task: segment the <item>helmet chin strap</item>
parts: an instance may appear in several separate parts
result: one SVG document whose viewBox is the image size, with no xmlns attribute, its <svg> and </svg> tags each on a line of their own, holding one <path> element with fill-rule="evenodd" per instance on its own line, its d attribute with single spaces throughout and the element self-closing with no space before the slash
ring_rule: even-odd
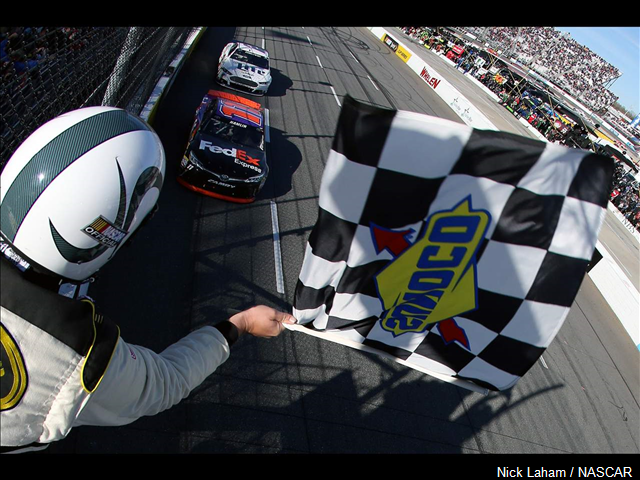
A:
<svg viewBox="0 0 640 480">
<path fill-rule="evenodd" d="M 68 279 L 64 279 L 50 272 L 43 272 L 35 265 L 33 265 L 16 251 L 4 237 L 0 233 L 0 251 L 7 260 L 15 267 L 20 270 L 27 279 L 49 290 L 54 291 L 63 296 L 73 299 L 89 298 L 88 293 L 89 286 L 97 279 L 95 274 L 87 279 L 80 281 L 76 281 Z"/>
<path fill-rule="evenodd" d="M 88 295 L 89 286 L 95 281 L 94 276 L 89 278 L 81 283 L 77 282 L 70 282 L 60 283 L 58 293 L 63 296 L 73 299 L 77 299 L 90 298 Z"/>
<path fill-rule="evenodd" d="M 80 299 L 87 298 L 93 300 L 88 295 L 89 286 L 96 281 L 99 272 L 95 272 L 92 276 L 85 280 L 81 281 L 75 281 L 67 279 L 60 279 L 58 293 L 63 296 L 73 299 Z M 142 221 L 139 226 L 120 247 L 114 249 L 113 256 L 119 248 L 131 245 L 136 235 L 149 220 L 155 215 L 159 208 L 157 202 L 154 206 Z"/>
<path fill-rule="evenodd" d="M 0 250 L 6 259 L 22 272 L 25 272 L 31 268 L 30 263 L 21 256 L 11 247 L 9 242 L 5 238 L 3 234 L 0 234 Z"/>
<path fill-rule="evenodd" d="M 95 272 L 92 276 L 84 280 L 78 281 L 61 277 L 39 265 L 33 263 L 16 251 L 10 242 L 0 232 L 0 252 L 12 265 L 20 270 L 27 279 L 49 290 L 54 291 L 61 295 L 71 299 L 81 299 L 85 298 L 92 299 L 88 295 L 89 286 L 96 281 L 99 272 Z M 122 246 L 131 244 L 137 232 L 154 216 L 158 209 L 158 204 L 156 203 L 137 228 Z"/>
</svg>

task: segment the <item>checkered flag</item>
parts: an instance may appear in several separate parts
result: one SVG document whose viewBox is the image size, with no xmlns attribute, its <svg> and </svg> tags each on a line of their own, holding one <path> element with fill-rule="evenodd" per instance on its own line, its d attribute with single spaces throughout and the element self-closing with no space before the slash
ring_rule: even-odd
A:
<svg viewBox="0 0 640 480">
<path fill-rule="evenodd" d="M 512 387 L 532 366 L 558 333 L 576 296 L 593 253 L 606 208 L 613 161 L 589 152 L 545 143 L 503 132 L 485 131 L 425 115 L 370 106 L 346 96 L 320 187 L 318 220 L 309 237 L 295 293 L 293 313 L 305 333 L 390 357 L 412 368 L 473 389 L 503 390 Z"/>
</svg>

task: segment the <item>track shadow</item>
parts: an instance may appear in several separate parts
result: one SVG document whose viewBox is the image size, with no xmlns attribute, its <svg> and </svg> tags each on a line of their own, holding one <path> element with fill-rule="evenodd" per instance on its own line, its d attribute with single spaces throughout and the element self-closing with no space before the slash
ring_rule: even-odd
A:
<svg viewBox="0 0 640 480">
<path fill-rule="evenodd" d="M 483 453 L 477 434 L 487 424 L 525 402 L 545 393 L 541 391 L 523 397 L 513 404 L 508 401 L 498 412 L 494 411 L 492 396 L 485 397 L 431 378 L 374 356 L 295 334 L 284 334 L 276 339 L 268 341 L 248 338 L 234 350 L 233 356 L 188 399 L 191 426 L 184 445 L 188 453 L 296 453 L 319 454 L 425 454 Z M 372 373 L 381 381 L 373 383 L 369 381 Z"/>
<path fill-rule="evenodd" d="M 294 35 L 278 30 L 274 29 L 270 29 L 269 34 L 274 38 L 291 41 L 303 43 L 308 43 L 308 38 L 298 35 Z"/>
<path fill-rule="evenodd" d="M 259 194 L 257 199 L 274 199 L 282 196 L 292 190 L 292 179 L 295 172 L 302 162 L 302 154 L 297 146 L 286 138 L 285 133 L 278 129 L 270 128 L 270 143 L 267 152 L 267 158 L 269 166 L 269 174 L 263 188 Z"/>
<path fill-rule="evenodd" d="M 271 70 L 272 82 L 266 95 L 270 97 L 280 97 L 285 96 L 288 90 L 292 87 L 293 83 L 291 79 L 287 76 L 283 74 L 280 70 L 272 67 Z"/>
</svg>

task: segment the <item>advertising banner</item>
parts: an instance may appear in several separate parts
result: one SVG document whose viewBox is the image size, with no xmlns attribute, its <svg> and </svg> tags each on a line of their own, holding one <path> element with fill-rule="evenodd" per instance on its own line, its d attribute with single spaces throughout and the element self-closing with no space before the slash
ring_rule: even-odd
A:
<svg viewBox="0 0 640 480">
<path fill-rule="evenodd" d="M 411 56 L 411 54 L 400 46 L 397 47 L 396 53 L 403 61 L 407 62 Z"/>
<path fill-rule="evenodd" d="M 394 51 L 394 52 L 397 51 L 399 45 L 398 44 L 394 39 L 387 34 L 385 33 L 383 36 L 382 41 Z"/>
<path fill-rule="evenodd" d="M 387 34 L 385 33 L 382 39 L 384 43 L 398 55 L 403 61 L 407 62 L 411 56 L 411 53 L 404 49 L 403 47 L 399 45 L 397 41 Z"/>
</svg>

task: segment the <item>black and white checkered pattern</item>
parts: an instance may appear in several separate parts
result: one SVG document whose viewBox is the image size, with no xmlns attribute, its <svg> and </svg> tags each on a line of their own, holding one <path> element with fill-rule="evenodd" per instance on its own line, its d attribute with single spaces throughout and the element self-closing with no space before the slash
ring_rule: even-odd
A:
<svg viewBox="0 0 640 480">
<path fill-rule="evenodd" d="M 293 315 L 316 335 L 325 332 L 390 355 L 417 369 L 462 379 L 495 391 L 511 387 L 528 371 L 552 341 L 564 321 L 575 298 L 592 256 L 605 211 L 613 161 L 586 151 L 557 146 L 503 132 L 477 130 L 457 123 L 410 112 L 387 110 L 366 105 L 346 97 L 331 151 L 328 157 L 320 190 L 318 220 L 310 235 L 295 295 Z M 384 310 L 373 278 L 395 258 L 387 249 L 376 253 L 370 228 L 371 222 L 387 229 L 411 231 L 406 237 L 411 244 L 417 239 L 426 219 L 434 212 L 449 210 L 471 195 L 473 209 L 484 209 L 492 218 L 477 253 L 477 309 L 453 318 L 468 336 L 469 349 L 457 342 L 445 344 L 435 323 L 427 331 L 394 336 L 380 326 L 379 319 Z"/>
</svg>

